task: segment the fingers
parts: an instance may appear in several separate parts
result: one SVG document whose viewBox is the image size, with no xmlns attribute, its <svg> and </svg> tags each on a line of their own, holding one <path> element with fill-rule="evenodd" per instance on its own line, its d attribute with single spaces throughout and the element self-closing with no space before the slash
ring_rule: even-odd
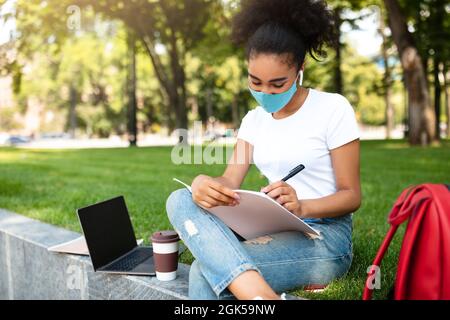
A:
<svg viewBox="0 0 450 320">
<path fill-rule="evenodd" d="M 279 187 L 275 189 L 266 194 L 270 197 L 274 199 L 282 195 L 287 195 L 291 194 L 291 188 L 282 186 L 284 187 Z"/>
<path fill-rule="evenodd" d="M 197 204 L 206 209 L 208 209 L 212 208 L 212 205 L 205 201 L 201 200 L 202 201 L 198 201 Z"/>
<path fill-rule="evenodd" d="M 297 209 L 298 205 L 298 204 L 297 200 L 292 197 L 292 195 L 281 195 L 283 196 L 279 196 L 276 200 L 279 204 L 289 211 L 293 213 Z"/>
<path fill-rule="evenodd" d="M 289 211 L 293 212 L 295 208 L 295 204 L 291 202 L 287 203 L 286 203 L 282 206 Z"/>
<path fill-rule="evenodd" d="M 282 181 L 278 181 L 262 189 L 261 192 L 263 192 L 267 194 L 274 190 L 275 189 L 279 188 L 286 185 L 286 183 Z"/>
<path fill-rule="evenodd" d="M 226 205 L 230 205 L 236 201 L 236 199 L 218 191 L 211 187 L 208 191 L 208 196 L 216 200 L 228 204 Z"/>
<path fill-rule="evenodd" d="M 273 184 L 263 189 L 264 190 L 269 190 L 266 194 L 270 197 L 275 200 L 289 211 L 295 209 L 295 204 L 297 200 L 297 196 L 295 190 L 291 186 L 284 182 L 280 181 Z"/>
<path fill-rule="evenodd" d="M 195 197 L 194 201 L 201 206 L 208 209 L 218 206 L 228 206 L 228 204 L 224 202 L 217 200 L 209 196 L 207 195 L 209 194 L 202 194 L 204 195 L 199 195 Z"/>
<path fill-rule="evenodd" d="M 218 200 L 210 196 L 206 196 L 204 199 L 204 201 L 205 201 L 214 207 L 221 206 L 228 206 L 228 203 Z"/>
<path fill-rule="evenodd" d="M 208 193 L 196 199 L 197 204 L 204 208 L 209 209 L 220 206 L 234 206 L 238 205 L 238 201 L 236 200 L 228 201 L 228 198 L 224 196 L 216 191 L 212 189 L 208 189 Z M 226 201 L 221 200 L 214 197 L 220 197 L 218 198 L 226 199 Z M 211 196 L 210 193 L 214 194 L 214 196 Z"/>
<path fill-rule="evenodd" d="M 229 204 L 229 203 L 218 200 L 215 199 L 209 196 L 206 196 L 202 201 L 207 203 L 211 206 L 208 208 L 212 208 L 220 206 L 233 206 L 236 204 L 234 203 Z"/>
<path fill-rule="evenodd" d="M 292 198 L 290 196 L 286 195 L 281 195 L 283 196 L 279 196 L 276 200 L 280 205 L 283 205 L 287 203 L 292 202 Z"/>
<path fill-rule="evenodd" d="M 218 206 L 235 206 L 239 204 L 239 200 L 240 198 L 238 194 L 229 188 L 226 187 L 210 178 L 205 178 L 205 179 L 197 181 L 197 184 L 194 183 L 192 196 L 194 201 L 199 205 L 204 208 L 210 209 L 210 208 Z"/>
<path fill-rule="evenodd" d="M 209 186 L 219 192 L 229 197 L 234 200 L 239 200 L 240 198 L 238 194 L 229 188 L 224 186 L 218 182 L 213 180 L 211 180 Z"/>
</svg>

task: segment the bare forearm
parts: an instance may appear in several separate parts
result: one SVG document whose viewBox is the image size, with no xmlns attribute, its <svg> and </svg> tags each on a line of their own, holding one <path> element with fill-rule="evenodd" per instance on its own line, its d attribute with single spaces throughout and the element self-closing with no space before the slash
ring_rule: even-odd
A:
<svg viewBox="0 0 450 320">
<path fill-rule="evenodd" d="M 334 194 L 320 199 L 300 200 L 300 210 L 296 214 L 302 218 L 332 218 L 342 216 L 356 211 L 360 207 L 361 201 L 361 197 L 360 193 L 353 190 L 341 190 Z"/>
</svg>

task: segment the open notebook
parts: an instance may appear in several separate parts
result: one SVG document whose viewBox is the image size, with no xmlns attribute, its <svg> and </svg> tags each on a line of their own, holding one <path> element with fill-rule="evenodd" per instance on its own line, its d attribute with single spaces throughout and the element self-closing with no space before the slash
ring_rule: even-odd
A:
<svg viewBox="0 0 450 320">
<path fill-rule="evenodd" d="M 219 218 L 231 229 L 242 237 L 247 240 L 270 234 L 287 231 L 300 231 L 312 238 L 320 237 L 320 233 L 285 208 L 270 197 L 264 193 L 246 190 L 234 190 L 241 198 L 239 205 L 234 207 L 222 206 L 209 209 L 205 209 Z M 191 192 L 193 191 L 190 186 L 176 178 L 172 179 L 182 184 Z"/>
</svg>

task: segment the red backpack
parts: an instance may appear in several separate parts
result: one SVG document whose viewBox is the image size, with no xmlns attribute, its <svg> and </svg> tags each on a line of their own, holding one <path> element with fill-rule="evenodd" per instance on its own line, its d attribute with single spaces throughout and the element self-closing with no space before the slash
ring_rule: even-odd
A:
<svg viewBox="0 0 450 320">
<path fill-rule="evenodd" d="M 400 251 L 396 276 L 393 292 L 393 299 L 398 300 L 450 300 L 450 187 L 445 185 L 425 184 L 409 188 L 403 191 L 395 203 L 387 221 L 391 226 L 383 242 L 369 271 L 363 294 L 363 300 L 370 300 L 374 289 L 373 280 L 379 270 L 380 265 L 385 253 L 399 226 L 404 222 L 409 219 Z"/>
</svg>

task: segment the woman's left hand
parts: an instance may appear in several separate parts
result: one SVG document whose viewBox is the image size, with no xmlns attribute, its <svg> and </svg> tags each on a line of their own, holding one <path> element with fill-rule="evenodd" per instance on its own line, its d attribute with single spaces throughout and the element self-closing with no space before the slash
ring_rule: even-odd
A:
<svg viewBox="0 0 450 320">
<path fill-rule="evenodd" d="M 265 193 L 276 201 L 289 211 L 301 218 L 301 203 L 297 196 L 295 189 L 284 181 L 280 181 L 272 184 L 260 190 Z"/>
</svg>

